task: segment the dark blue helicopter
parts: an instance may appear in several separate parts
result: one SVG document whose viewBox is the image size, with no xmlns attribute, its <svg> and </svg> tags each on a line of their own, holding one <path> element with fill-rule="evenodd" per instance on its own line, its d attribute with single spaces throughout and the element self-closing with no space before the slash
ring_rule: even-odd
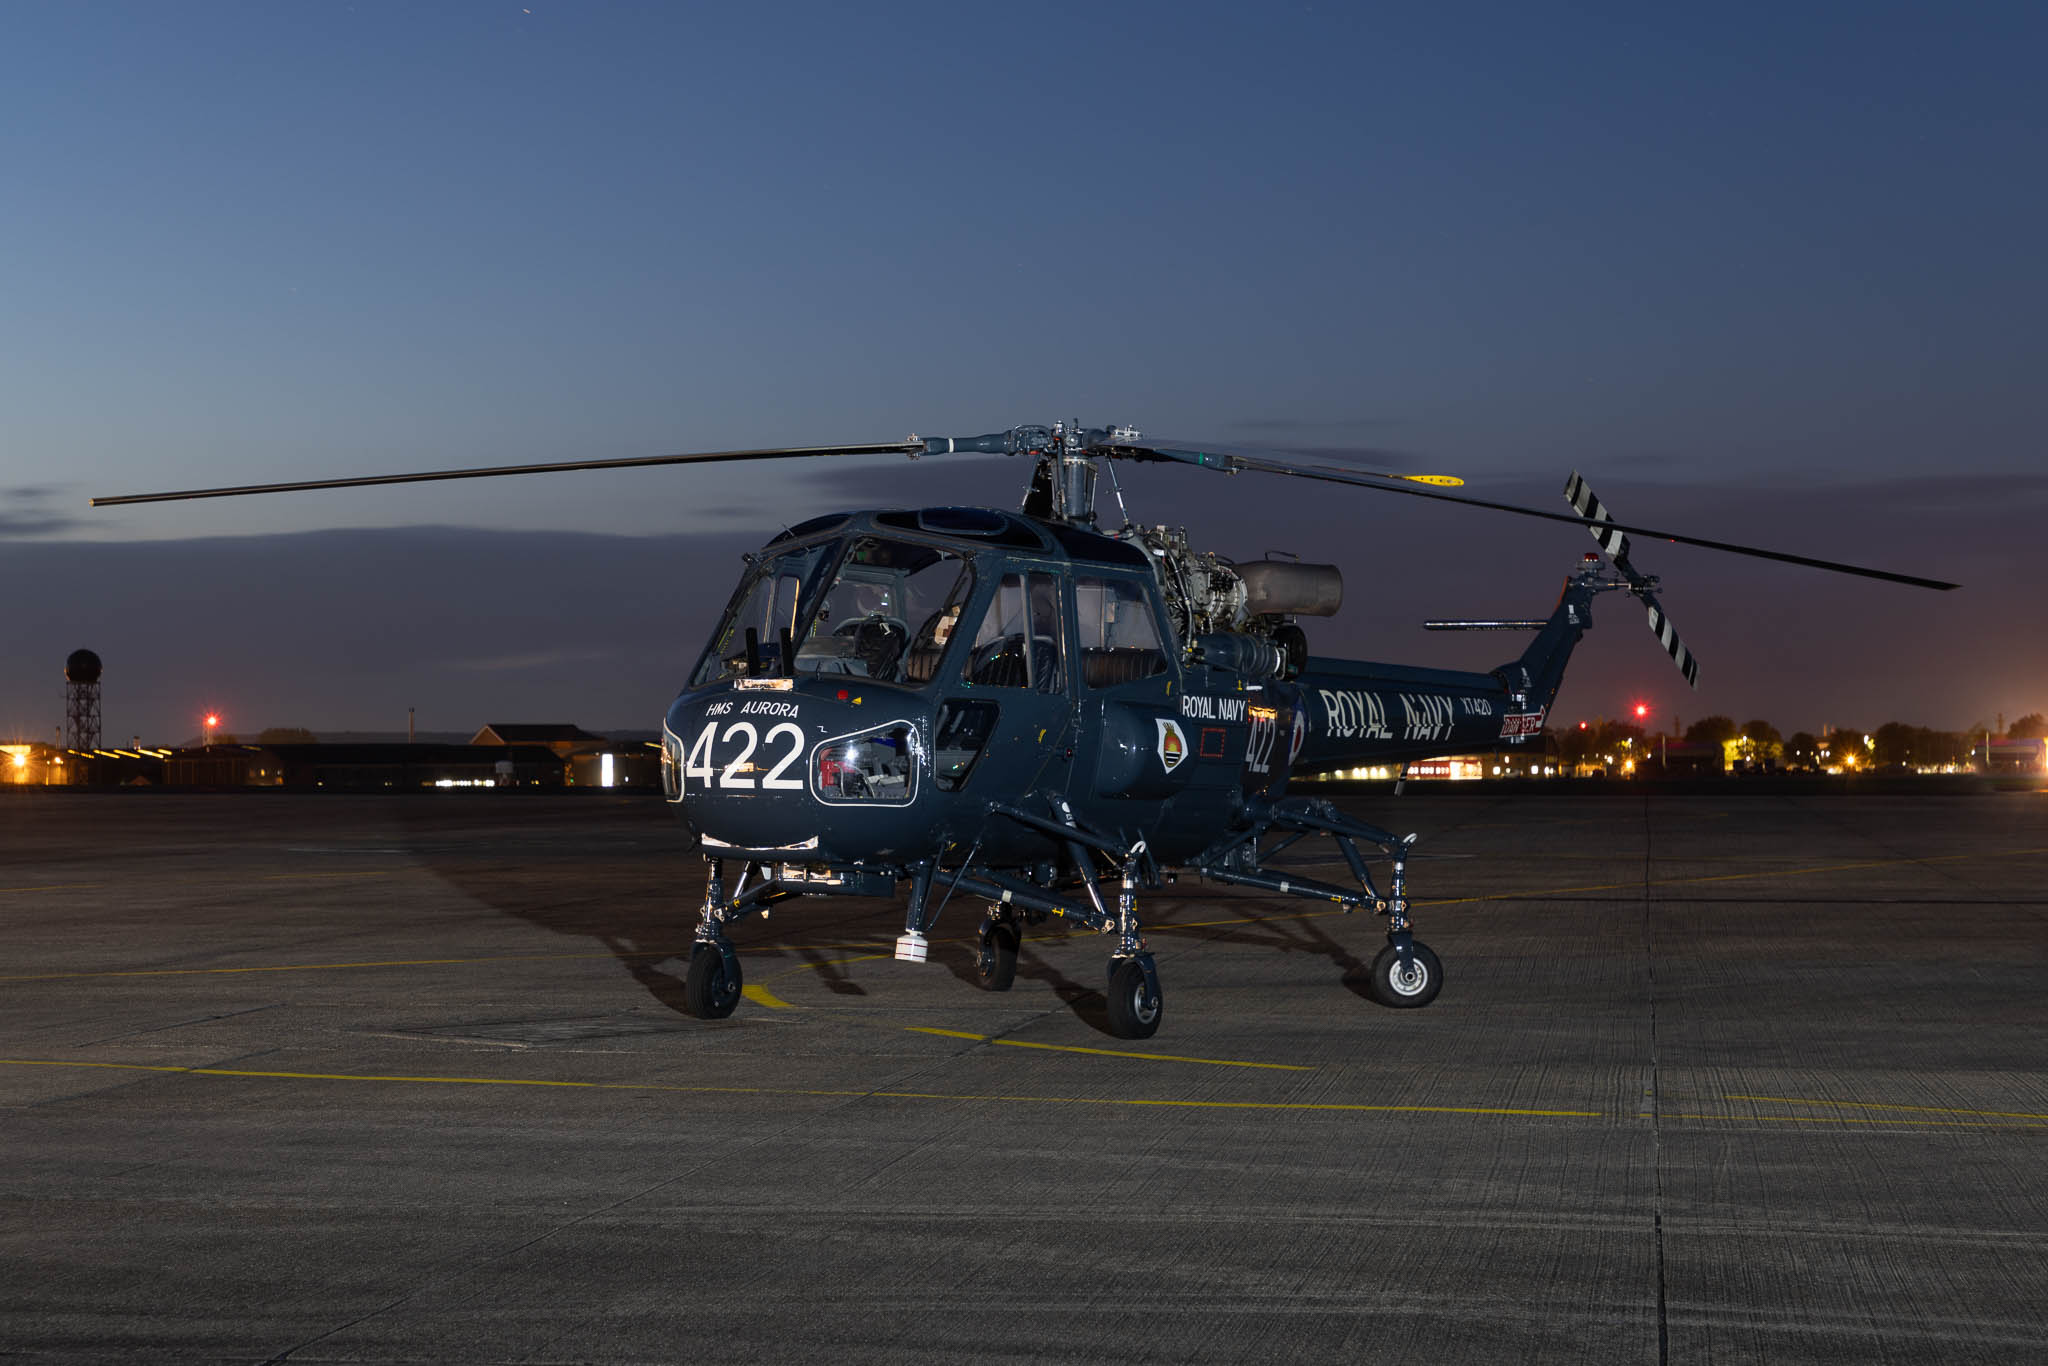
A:
<svg viewBox="0 0 2048 1366">
<path fill-rule="evenodd" d="M 1287 789 L 1297 774 L 1534 744 L 1598 595 L 1619 590 L 1641 600 L 1660 643 L 1695 686 L 1698 666 L 1629 556 L 1629 533 L 1940 590 L 1955 584 L 1619 524 L 1575 473 L 1566 488 L 1569 515 L 1442 492 L 1448 476 L 1393 475 L 1139 444 L 1136 430 L 1055 424 L 979 436 L 458 470 L 93 499 L 102 505 L 569 470 L 876 453 L 1021 455 L 1035 462 L 1022 511 L 951 507 L 832 514 L 787 529 L 754 555 L 662 728 L 664 792 L 710 865 L 686 988 L 688 1008 L 703 1019 L 731 1015 L 741 995 L 742 969 L 727 932 L 737 921 L 799 896 L 909 896 L 897 958 L 924 961 L 936 917 L 955 895 L 983 905 L 974 960 L 981 985 L 1000 992 L 1013 983 L 1022 929 L 1053 915 L 1109 935 L 1108 1026 L 1122 1038 L 1150 1037 L 1163 1017 L 1158 971 L 1143 936 L 1137 897 L 1178 872 L 1385 915 L 1388 941 L 1371 966 L 1371 993 L 1389 1007 L 1422 1007 L 1441 991 L 1442 964 L 1411 930 L 1406 868 L 1413 842 Z M 1528 648 L 1490 673 L 1468 673 L 1312 657 L 1299 618 L 1334 614 L 1343 595 L 1336 567 L 1274 560 L 1240 564 L 1191 549 L 1183 533 L 1128 524 L 1105 533 L 1094 505 L 1098 475 L 1119 459 L 1304 477 L 1587 526 L 1606 555 L 1587 554 L 1546 620 L 1427 623 L 1437 629 L 1533 629 Z M 1343 886 L 1275 866 L 1276 855 L 1311 837 L 1331 840 L 1354 882 Z"/>
</svg>

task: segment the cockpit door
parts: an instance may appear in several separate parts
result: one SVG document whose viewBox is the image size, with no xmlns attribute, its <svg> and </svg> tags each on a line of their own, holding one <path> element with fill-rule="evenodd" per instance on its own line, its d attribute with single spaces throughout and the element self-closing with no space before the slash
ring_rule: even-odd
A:
<svg viewBox="0 0 2048 1366">
<path fill-rule="evenodd" d="M 1194 733 L 1183 724 L 1179 707 L 1177 651 L 1160 611 L 1155 584 L 1137 574 L 1088 566 L 1077 570 L 1075 579 L 1076 615 L 1075 653 L 1079 666 L 1082 727 L 1092 740 L 1087 787 L 1073 794 L 1078 806 L 1087 806 L 1104 820 L 1137 818 L 1143 813 L 1123 799 L 1161 800 L 1185 787 L 1199 764 Z M 1089 805 L 1098 798 L 1120 799 L 1106 808 Z"/>
<path fill-rule="evenodd" d="M 1046 791 L 1064 792 L 1069 781 L 1074 715 L 1074 684 L 1066 602 L 1067 575 L 1050 567 L 1014 566 L 999 574 L 976 628 L 961 679 L 961 696 L 945 708 L 964 717 L 979 712 L 989 738 L 968 779 L 972 786 L 1011 800 Z"/>
</svg>

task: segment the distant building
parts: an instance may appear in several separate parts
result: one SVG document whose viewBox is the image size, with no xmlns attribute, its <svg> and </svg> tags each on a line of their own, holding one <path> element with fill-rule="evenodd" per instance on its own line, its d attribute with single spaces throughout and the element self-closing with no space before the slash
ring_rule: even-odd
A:
<svg viewBox="0 0 2048 1366">
<path fill-rule="evenodd" d="M 486 726 L 472 743 L 354 742 L 217 743 L 173 749 L 65 749 L 30 740 L 0 745 L 0 786 L 158 786 L 209 789 L 273 788 L 359 792 L 397 792 L 457 788 L 590 788 L 659 791 L 660 745 L 639 736 L 613 741 L 571 725 L 499 724 Z"/>
<path fill-rule="evenodd" d="M 70 781 L 63 764 L 64 751 L 47 744 L 32 742 L 19 742 L 0 745 L 0 781 L 10 785 L 42 785 L 61 784 Z"/>
<path fill-rule="evenodd" d="M 1689 742 L 1663 740 L 1647 751 L 1650 757 L 1646 763 L 1653 772 L 1660 769 L 1668 774 L 1719 775 L 1729 772 L 1733 762 L 1729 756 L 1734 742 Z"/>
<path fill-rule="evenodd" d="M 101 786 L 153 787 L 163 784 L 169 750 L 152 748 L 134 749 L 101 748 L 75 754 L 76 766 L 73 782 Z"/>
<path fill-rule="evenodd" d="M 492 723 L 479 730 L 469 743 L 475 746 L 545 746 L 563 760 L 580 753 L 596 753 L 607 745 L 606 737 L 588 732 L 571 724 Z"/>
<path fill-rule="evenodd" d="M 1540 778 L 1564 776 L 1569 771 L 1559 755 L 1555 738 L 1545 731 L 1535 742 L 1510 751 L 1441 756 L 1393 764 L 1365 765 L 1324 771 L 1300 777 L 1301 782 L 1389 781 L 1403 778 L 1420 781 L 1463 781 L 1500 778 Z"/>
<path fill-rule="evenodd" d="M 2048 775 L 2048 739 L 1988 739 L 1986 744 L 1978 746 L 1975 756 L 1983 761 L 1987 773 Z"/>
<path fill-rule="evenodd" d="M 547 747 L 523 745 L 480 746 L 401 743 L 222 745 L 171 751 L 165 760 L 165 784 L 176 787 L 276 787 L 309 790 L 385 792 L 464 787 L 562 787 L 566 778 L 564 761 Z"/>
</svg>

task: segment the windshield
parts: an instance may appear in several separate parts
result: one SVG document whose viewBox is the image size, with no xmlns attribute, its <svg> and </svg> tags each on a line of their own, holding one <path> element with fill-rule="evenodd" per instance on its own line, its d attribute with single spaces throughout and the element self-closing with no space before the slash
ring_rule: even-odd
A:
<svg viewBox="0 0 2048 1366">
<path fill-rule="evenodd" d="M 918 686 L 932 679 L 973 587 L 967 558 L 950 549 L 872 536 L 858 536 L 780 555 L 754 566 L 735 594 L 694 677 L 692 687 L 732 678 L 787 676 L 786 654 L 798 674 L 833 675 Z"/>
<path fill-rule="evenodd" d="M 917 686 L 932 679 L 973 587 L 967 559 L 945 548 L 870 536 L 853 539 L 824 593 L 816 617 L 795 653 L 795 668 L 799 674 L 840 675 Z"/>
<path fill-rule="evenodd" d="M 761 561 L 750 570 L 731 601 L 693 678 L 692 686 L 701 686 L 724 679 L 752 676 L 778 676 L 785 673 L 783 642 L 786 636 L 793 637 L 800 625 L 800 614 L 807 614 L 812 604 L 808 599 L 822 567 L 838 549 L 837 543 L 826 543 Z"/>
</svg>

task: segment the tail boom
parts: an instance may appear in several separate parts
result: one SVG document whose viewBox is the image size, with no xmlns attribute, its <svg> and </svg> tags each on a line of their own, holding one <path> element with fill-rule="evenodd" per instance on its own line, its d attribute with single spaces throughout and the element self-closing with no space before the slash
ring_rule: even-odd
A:
<svg viewBox="0 0 2048 1366">
<path fill-rule="evenodd" d="M 1591 624 L 1590 603 L 1603 584 L 1596 566 L 1569 578 L 1556 608 L 1520 657 L 1488 673 L 1422 669 L 1392 664 L 1310 657 L 1298 681 L 1304 736 L 1292 770 L 1300 775 L 1358 766 L 1397 763 L 1443 755 L 1518 749 L 1537 741 L 1574 647 Z"/>
</svg>

